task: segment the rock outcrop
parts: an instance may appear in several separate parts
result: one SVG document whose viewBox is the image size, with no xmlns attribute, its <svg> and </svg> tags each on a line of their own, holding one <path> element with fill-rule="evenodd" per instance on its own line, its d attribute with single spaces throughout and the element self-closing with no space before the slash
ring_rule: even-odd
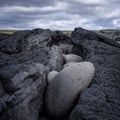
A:
<svg viewBox="0 0 120 120">
<path fill-rule="evenodd" d="M 35 30 L 17 32 L 13 34 L 8 37 L 3 37 L 5 38 L 0 41 L 0 120 L 8 120 L 6 119 L 13 120 L 38 120 L 39 118 L 39 114 L 43 109 L 43 104 L 46 86 L 46 77 L 49 72 L 50 71 L 55 70 L 60 71 L 62 68 L 63 62 L 62 51 L 57 45 L 57 43 L 53 45 L 53 43 L 51 46 L 50 42 L 52 39 L 52 32 L 49 30 L 37 29 L 33 29 Z"/>
<path fill-rule="evenodd" d="M 74 32 L 72 34 L 72 39 L 76 48 L 76 54 L 78 54 L 80 49 L 81 51 L 82 49 L 82 54 L 86 60 L 91 62 L 95 65 L 95 69 L 96 69 L 94 78 L 90 87 L 82 91 L 80 94 L 79 100 L 76 106 L 69 117 L 70 120 L 93 120 L 91 119 L 98 120 L 116 120 L 120 119 L 119 110 L 120 112 L 120 99 L 119 101 L 120 95 L 120 48 L 120 44 L 108 38 L 93 32 L 80 28 L 76 28 Z"/>
<path fill-rule="evenodd" d="M 10 34 L 0 33 L 0 41 L 6 39 L 6 38 L 10 37 Z"/>
<path fill-rule="evenodd" d="M 23 63 L 25 64 L 10 65 L 3 68 L 0 72 L 0 78 L 2 85 L 1 83 L 2 88 L 2 92 L 0 91 L 1 94 L 0 99 L 0 119 L 3 120 L 8 120 L 6 119 L 13 120 L 36 120 L 38 119 L 39 112 L 41 112 L 43 108 L 43 102 L 44 98 L 43 98 L 45 90 L 46 84 L 46 75 L 45 73 L 47 72 L 45 66 L 41 65 L 43 64 L 35 63 Z"/>
<path fill-rule="evenodd" d="M 67 35 L 60 31 L 54 31 L 52 34 L 50 44 L 52 45 L 56 45 L 60 47 L 58 48 L 61 48 L 64 54 L 74 53 L 73 52 L 72 48 L 73 50 L 73 45 L 71 39 L 72 38 L 68 35 Z"/>
<path fill-rule="evenodd" d="M 97 31 L 97 33 L 104 36 L 115 40 L 117 38 L 115 37 L 120 37 L 120 31 L 113 31 L 113 32 L 108 30 L 108 32 L 102 31 Z"/>
</svg>

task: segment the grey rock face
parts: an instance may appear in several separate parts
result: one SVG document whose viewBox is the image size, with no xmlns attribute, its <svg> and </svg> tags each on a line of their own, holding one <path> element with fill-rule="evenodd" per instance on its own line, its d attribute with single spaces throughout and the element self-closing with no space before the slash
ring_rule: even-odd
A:
<svg viewBox="0 0 120 120">
<path fill-rule="evenodd" d="M 118 37 L 116 37 L 115 41 L 119 43 L 120 43 L 120 36 Z"/>
<path fill-rule="evenodd" d="M 62 57 L 63 54 L 61 50 L 58 46 L 54 45 L 51 47 L 51 49 L 49 53 L 50 59 L 48 64 L 48 68 L 51 70 L 60 71 L 62 69 L 63 61 L 63 55 Z"/>
<path fill-rule="evenodd" d="M 72 48 L 73 50 L 73 45 L 71 43 L 67 42 L 65 43 L 61 43 L 60 42 L 59 47 L 63 52 L 64 54 L 73 53 Z"/>
<path fill-rule="evenodd" d="M 0 41 L 6 39 L 6 38 L 10 37 L 10 34 L 0 33 Z"/>
<path fill-rule="evenodd" d="M 37 29 L 33 29 L 35 30 L 17 32 L 13 34 L 8 37 L 1 40 L 0 43 L 0 120 L 38 120 L 39 118 L 39 114 L 43 109 L 43 104 L 45 92 L 46 84 L 46 76 L 51 70 L 55 70 L 59 71 L 61 69 L 63 58 L 60 56 L 62 56 L 62 52 L 57 45 L 50 45 L 50 43 L 52 36 L 52 32 L 49 30 Z"/>
<path fill-rule="evenodd" d="M 118 37 L 120 37 L 120 32 L 116 31 L 111 32 L 113 31 L 109 32 L 100 31 L 98 32 L 97 33 L 109 38 L 116 39 Z"/>
<path fill-rule="evenodd" d="M 76 47 L 76 51 L 82 49 L 83 55 L 85 59 L 91 62 L 95 65 L 95 73 L 94 78 L 90 87 L 82 91 L 80 94 L 79 100 L 76 106 L 72 112 L 69 118 L 71 120 L 98 120 L 116 120 L 120 119 L 119 110 L 120 112 L 120 99 L 119 101 L 120 95 L 120 48 L 118 44 L 119 43 L 112 43 L 114 42 L 107 38 L 107 39 L 99 35 L 97 38 L 97 34 L 91 31 L 86 30 L 81 28 L 76 28 L 74 32 L 72 34 L 72 38 L 75 46 L 73 47 Z"/>
<path fill-rule="evenodd" d="M 42 64 L 36 63 L 30 64 L 30 65 L 26 63 L 26 64 L 11 65 L 3 68 L 2 71 L 0 71 L 1 82 L 3 87 L 2 92 L 0 91 L 1 95 L 2 94 L 0 98 L 0 119 L 3 120 L 8 120 L 6 119 L 13 120 L 23 120 L 27 119 L 32 120 L 37 120 L 38 118 L 39 112 L 41 112 L 43 108 L 43 97 L 45 89 L 46 84 L 46 80 L 45 72 L 46 74 L 46 69 Z"/>
<path fill-rule="evenodd" d="M 60 31 L 54 31 L 52 34 L 50 43 L 53 45 L 56 44 L 54 45 L 58 44 L 57 45 L 60 43 L 71 43 L 71 38 Z"/>
<path fill-rule="evenodd" d="M 78 97 L 80 91 L 85 88 L 88 87 L 93 77 L 94 73 L 94 67 L 92 63 L 88 62 L 79 62 L 81 63 L 77 63 L 65 68 L 57 74 L 53 80 L 50 83 L 47 89 L 46 97 L 46 101 L 45 105 L 47 113 L 53 118 L 59 119 L 63 119 L 63 118 L 67 117 L 71 110 L 74 106 Z"/>
<path fill-rule="evenodd" d="M 58 47 L 62 49 L 60 50 L 62 50 L 64 54 L 72 53 L 73 46 L 71 41 L 71 37 L 65 34 L 60 31 L 54 31 L 51 36 L 51 38 L 50 45 L 55 45 L 60 46 Z"/>
<path fill-rule="evenodd" d="M 73 43 L 74 44 L 76 44 L 76 48 L 78 46 L 79 48 L 82 43 L 84 43 L 84 39 L 91 40 L 99 41 L 107 44 L 113 46 L 120 47 L 120 43 L 119 45 L 114 39 L 110 39 L 109 37 L 106 37 L 103 35 L 98 34 L 92 31 L 86 30 L 82 28 L 75 28 L 75 29 L 71 36 Z M 83 50 L 82 48 L 81 50 Z M 81 41 L 81 44 L 80 43 Z"/>
<path fill-rule="evenodd" d="M 36 29 L 37 30 L 27 31 L 19 32 L 15 33 L 8 38 L 3 40 L 4 41 L 0 41 L 0 68 L 1 68 L 8 65 L 20 64 L 25 62 L 27 61 L 31 61 L 41 63 L 45 65 L 48 64 L 49 61 L 47 60 L 49 56 L 48 50 L 51 48 L 47 47 L 46 42 L 47 40 L 50 36 L 50 32 L 45 30 L 39 29 L 38 30 Z M 33 42 L 38 40 L 39 41 L 39 45 L 38 43 L 35 43 Z M 39 37 L 39 40 L 38 37 L 39 36 L 45 36 L 43 37 Z M 49 36 L 48 38 L 45 37 L 48 36 Z M 31 42 L 31 38 L 32 36 L 32 40 Z M 42 46 L 44 47 L 41 47 Z"/>
</svg>

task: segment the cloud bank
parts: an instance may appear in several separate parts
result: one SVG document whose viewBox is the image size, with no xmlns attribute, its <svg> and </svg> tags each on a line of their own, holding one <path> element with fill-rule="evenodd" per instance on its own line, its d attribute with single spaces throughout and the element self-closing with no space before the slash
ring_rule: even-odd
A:
<svg viewBox="0 0 120 120">
<path fill-rule="evenodd" d="M 120 0 L 0 0 L 0 29 L 26 29 L 41 28 L 45 28 L 67 30 L 72 30 L 76 27 L 82 27 L 88 29 L 120 29 Z"/>
</svg>

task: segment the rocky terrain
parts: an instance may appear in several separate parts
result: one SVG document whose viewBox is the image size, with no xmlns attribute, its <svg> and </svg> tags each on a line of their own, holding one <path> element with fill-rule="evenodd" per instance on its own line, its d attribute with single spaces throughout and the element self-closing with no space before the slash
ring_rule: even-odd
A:
<svg viewBox="0 0 120 120">
<path fill-rule="evenodd" d="M 71 35 L 64 34 L 60 31 L 55 31 L 40 29 L 27 30 L 14 33 L 10 35 L 6 34 L 0 34 L 0 120 L 65 120 L 120 120 L 120 53 L 120 33 L 105 33 L 89 31 L 85 29 L 78 27 L 80 28 L 75 28 Z"/>
</svg>

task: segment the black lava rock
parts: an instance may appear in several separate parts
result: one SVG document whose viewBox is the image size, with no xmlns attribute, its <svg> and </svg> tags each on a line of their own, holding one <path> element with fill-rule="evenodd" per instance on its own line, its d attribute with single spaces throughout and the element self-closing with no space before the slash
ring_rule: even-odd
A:
<svg viewBox="0 0 120 120">
<path fill-rule="evenodd" d="M 10 37 L 10 34 L 0 33 L 0 41 L 6 39 L 6 38 Z"/>
<path fill-rule="evenodd" d="M 37 120 L 39 119 L 39 115 L 43 110 L 44 98 L 46 86 L 46 77 L 49 71 L 53 70 L 57 70 L 58 71 L 62 69 L 63 60 L 62 55 L 62 51 L 58 46 L 54 45 L 50 45 L 49 43 L 51 39 L 51 33 L 53 33 L 49 30 L 37 29 L 33 29 L 35 30 L 28 31 L 30 30 L 17 32 L 4 39 L 0 41 L 0 120 Z"/>
<path fill-rule="evenodd" d="M 72 38 L 74 45 L 76 49 L 76 54 L 79 54 L 80 50 L 82 50 L 82 54 L 87 62 L 88 61 L 89 61 L 93 63 L 95 67 L 95 75 L 92 84 L 86 89 L 81 92 L 80 95 L 78 102 L 76 106 L 69 117 L 70 120 L 119 120 L 120 118 L 120 69 L 120 44 L 111 39 L 101 35 L 93 32 L 94 31 L 90 31 L 80 28 L 76 28 L 74 32 L 72 34 Z"/>
</svg>

